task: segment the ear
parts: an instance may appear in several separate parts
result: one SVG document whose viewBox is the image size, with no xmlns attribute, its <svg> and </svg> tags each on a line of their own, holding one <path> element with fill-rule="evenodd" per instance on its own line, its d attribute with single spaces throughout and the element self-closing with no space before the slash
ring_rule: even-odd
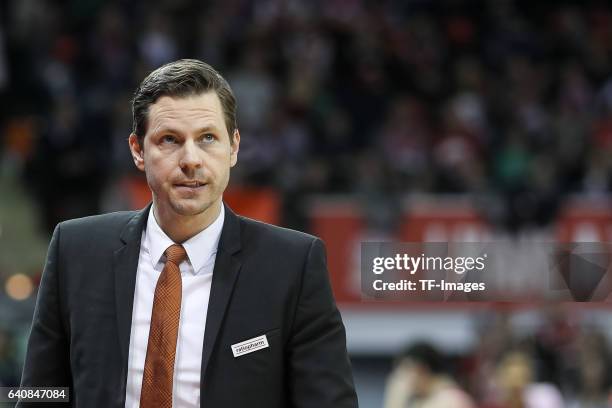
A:
<svg viewBox="0 0 612 408">
<path fill-rule="evenodd" d="M 238 129 L 237 128 L 234 132 L 233 137 L 233 142 L 230 146 L 231 151 L 230 154 L 230 167 L 234 167 L 237 162 L 237 158 L 239 149 L 240 139 L 240 134 Z"/>
<path fill-rule="evenodd" d="M 133 159 L 136 166 L 139 170 L 144 171 L 144 154 L 143 149 L 138 140 L 138 136 L 133 133 L 129 137 L 128 142 Z"/>
</svg>

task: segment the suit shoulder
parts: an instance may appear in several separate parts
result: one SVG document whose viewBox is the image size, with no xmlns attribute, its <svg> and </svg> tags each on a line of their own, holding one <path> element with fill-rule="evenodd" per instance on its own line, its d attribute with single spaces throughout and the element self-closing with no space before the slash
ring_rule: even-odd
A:
<svg viewBox="0 0 612 408">
<path fill-rule="evenodd" d="M 320 239 L 318 237 L 299 231 L 277 226 L 252 219 L 243 216 L 239 216 L 240 221 L 242 226 L 242 230 L 245 235 L 250 238 L 254 238 L 273 242 L 279 245 L 305 245 L 310 246 L 313 242 Z"/>
<path fill-rule="evenodd" d="M 62 229 L 62 232 L 94 232 L 99 230 L 116 231 L 121 231 L 132 218 L 139 213 L 136 211 L 119 211 L 121 212 L 116 212 L 73 219 L 61 222 L 58 226 Z"/>
</svg>

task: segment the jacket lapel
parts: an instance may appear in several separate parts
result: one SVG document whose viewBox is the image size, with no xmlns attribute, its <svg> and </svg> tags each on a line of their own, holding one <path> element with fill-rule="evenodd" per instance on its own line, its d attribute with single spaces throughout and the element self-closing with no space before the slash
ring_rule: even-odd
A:
<svg viewBox="0 0 612 408">
<path fill-rule="evenodd" d="M 203 346 L 200 384 L 202 390 L 206 371 L 220 330 L 241 266 L 241 261 L 234 255 L 241 249 L 240 230 L 240 221 L 227 205 L 225 208 L 225 218 L 214 266 L 207 316 Z"/>
<path fill-rule="evenodd" d="M 225 218 L 216 257 L 212 280 L 203 346 L 200 383 L 202 388 L 206 371 L 241 267 L 241 263 L 235 255 L 241 249 L 240 222 L 238 217 L 233 213 L 229 207 L 225 206 Z M 127 365 L 135 287 L 142 232 L 147 220 L 151 205 L 138 212 L 125 226 L 120 237 L 124 245 L 113 253 L 113 266 L 115 283 L 117 327 L 119 338 L 122 366 L 122 383 L 125 387 L 127 379 Z M 124 388 L 122 395 L 126 396 Z"/>
<path fill-rule="evenodd" d="M 122 366 L 123 384 L 125 384 L 127 377 L 127 364 L 135 286 L 141 239 L 141 235 L 147 219 L 151 205 L 150 203 L 146 208 L 138 212 L 125 226 L 120 236 L 123 246 L 114 252 L 113 257 L 113 266 L 115 281 L 116 308 L 117 326 L 119 338 Z"/>
</svg>

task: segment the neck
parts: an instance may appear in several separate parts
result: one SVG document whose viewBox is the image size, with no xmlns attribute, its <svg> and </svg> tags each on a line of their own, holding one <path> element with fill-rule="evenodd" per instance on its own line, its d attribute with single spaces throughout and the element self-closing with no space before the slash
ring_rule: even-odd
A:
<svg viewBox="0 0 612 408">
<path fill-rule="evenodd" d="M 222 204 L 220 200 L 214 203 L 202 213 L 194 215 L 185 215 L 177 214 L 174 210 L 167 208 L 161 208 L 155 204 L 153 210 L 156 221 L 165 234 L 176 243 L 181 244 L 205 229 L 216 220 L 220 213 Z"/>
</svg>

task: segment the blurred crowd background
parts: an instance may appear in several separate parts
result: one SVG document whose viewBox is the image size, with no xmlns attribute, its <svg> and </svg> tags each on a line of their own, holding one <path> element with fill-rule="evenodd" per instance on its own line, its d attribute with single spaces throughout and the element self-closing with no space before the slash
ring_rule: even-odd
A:
<svg viewBox="0 0 612 408">
<path fill-rule="evenodd" d="M 315 0 L 228 0 L 210 3 L 188 0 L 6 0 L 0 6 L 0 283 L 0 384 L 17 384 L 38 281 L 51 231 L 60 220 L 136 206 L 128 197 L 142 190 L 142 176 L 135 170 L 126 144 L 131 125 L 130 99 L 135 88 L 146 74 L 163 63 L 180 58 L 199 58 L 213 65 L 228 79 L 238 99 L 238 121 L 242 137 L 239 165 L 232 173 L 232 187 L 240 191 L 268 191 L 276 198 L 275 219 L 280 225 L 312 232 L 310 198 L 314 196 L 353 197 L 373 224 L 392 227 L 405 196 L 466 197 L 491 228 L 511 234 L 552 227 L 568 197 L 590 197 L 606 207 L 612 186 L 612 5 L 606 1 L 447 0 Z M 436 338 L 416 345 L 421 354 L 434 355 L 480 407 L 519 407 L 530 385 L 546 384 L 534 392 L 553 402 L 558 394 L 571 407 L 607 407 L 611 388 L 609 340 L 600 309 L 595 320 L 589 310 L 554 312 L 530 311 L 539 321 L 526 331 L 512 322 L 515 310 L 492 308 L 486 316 L 467 310 L 477 340 L 458 353 L 435 348 Z M 399 348 L 374 355 L 352 353 L 363 407 L 381 407 L 401 365 L 391 363 Z M 410 405 L 426 398 L 413 387 Z M 249 208 L 249 194 L 241 194 L 239 208 Z"/>
</svg>

